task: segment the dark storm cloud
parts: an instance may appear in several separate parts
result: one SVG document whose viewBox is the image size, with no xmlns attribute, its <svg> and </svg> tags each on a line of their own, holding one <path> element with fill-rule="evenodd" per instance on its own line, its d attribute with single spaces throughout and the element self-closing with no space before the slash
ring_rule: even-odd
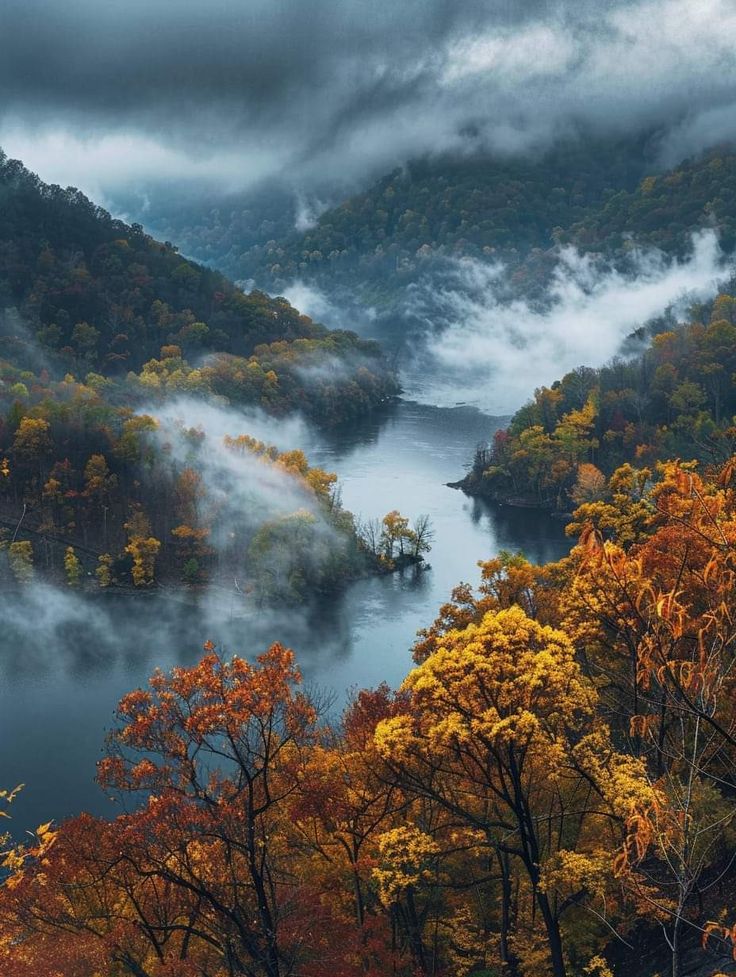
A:
<svg viewBox="0 0 736 977">
<path fill-rule="evenodd" d="M 0 76 L 8 108 L 84 110 L 108 120 L 107 113 L 177 127 L 170 110 L 223 110 L 235 125 L 280 110 L 290 114 L 295 104 L 320 91 L 323 99 L 366 93 L 376 70 L 390 64 L 411 64 L 458 29 L 467 29 L 480 22 L 480 9 L 488 5 L 469 3 L 460 14 L 454 3 L 417 1 L 388 6 L 355 0 L 213 0 L 205 4 L 152 0 L 148 3 L 87 0 L 65 3 L 55 0 L 12 0 L 4 4 L 2 37 L 0 41 Z M 329 90 L 330 83 L 348 85 L 343 91 Z"/>
<path fill-rule="evenodd" d="M 606 130 L 655 125 L 662 128 L 662 152 L 674 157 L 736 133 L 736 12 L 730 0 L 640 0 L 534 2 L 462 0 L 217 0 L 197 4 L 182 0 L 5 0 L 0 15 L 0 139 L 14 155 L 24 155 L 47 178 L 103 187 L 142 177 L 210 177 L 236 187 L 279 172 L 298 182 L 367 176 L 419 153 L 485 147 L 508 152 L 538 147 L 570 128 L 585 126 Z"/>
</svg>

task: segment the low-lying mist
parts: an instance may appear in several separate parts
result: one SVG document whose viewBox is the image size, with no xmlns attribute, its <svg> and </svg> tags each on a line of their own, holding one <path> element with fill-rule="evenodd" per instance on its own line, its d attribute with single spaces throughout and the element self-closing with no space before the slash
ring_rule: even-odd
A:
<svg viewBox="0 0 736 977">
<path fill-rule="evenodd" d="M 92 779 L 106 732 L 114 723 L 113 711 L 121 695 L 145 683 L 154 669 L 193 664 L 201 657 L 204 640 L 212 640 L 225 656 L 236 654 L 252 659 L 276 640 L 294 649 L 309 668 L 307 677 L 330 674 L 351 651 L 347 616 L 329 603 L 318 607 L 247 608 L 236 592 L 210 587 L 204 594 L 187 598 L 161 589 L 135 596 L 74 591 L 66 587 L 37 581 L 21 590 L 0 590 L 4 653 L 0 665 L 0 734 L 4 746 L 0 772 L 3 785 L 26 784 L 13 806 L 12 819 L 3 827 L 19 838 L 44 820 L 59 819 L 83 810 L 110 815 L 116 814 Z M 342 681 L 335 692 L 345 695 Z"/>
<path fill-rule="evenodd" d="M 241 585 L 263 598 L 266 592 L 283 597 L 289 592 L 307 599 L 314 586 L 326 582 L 329 565 L 346 553 L 351 533 L 338 528 L 328 508 L 329 499 L 317 493 L 308 483 L 304 457 L 287 454 L 277 463 L 269 452 L 269 445 L 284 451 L 305 445 L 306 429 L 299 417 L 281 423 L 259 411 L 243 412 L 212 403 L 182 397 L 144 411 L 157 420 L 157 429 L 151 434 L 157 452 L 151 477 L 162 480 L 189 470 L 196 474 L 197 484 L 188 506 L 193 522 L 207 529 L 207 546 L 214 549 L 214 566 L 209 578 L 239 592 Z"/>
<path fill-rule="evenodd" d="M 225 438 L 244 434 L 284 451 L 313 443 L 313 435 L 301 417 L 278 420 L 256 409 L 244 411 L 183 396 L 139 411 L 154 418 L 159 426 L 149 434 L 155 449 L 153 467 L 143 475 L 144 483 L 159 487 L 190 466 L 200 479 L 193 494 L 197 521 L 213 530 L 207 541 L 225 567 L 234 538 L 247 540 L 266 522 L 300 511 L 308 511 L 314 520 L 315 534 L 325 550 L 341 550 L 345 541 L 327 521 L 317 499 L 305 482 L 279 465 L 272 464 L 250 451 L 233 451 L 225 445 Z M 146 610 L 129 619 L 119 614 L 119 607 L 130 599 L 127 593 L 120 596 L 98 591 L 90 568 L 90 589 L 77 590 L 39 578 L 19 589 L 0 589 L 0 611 L 4 624 L 4 642 L 21 641 L 23 653 L 13 661 L 17 670 L 36 669 L 43 674 L 47 648 L 67 648 L 86 670 L 98 659 L 106 664 L 123 654 L 147 658 L 145 633 L 152 623 Z M 188 591 L 169 581 L 134 596 L 146 608 L 156 605 L 155 634 L 150 643 L 167 659 L 175 642 L 180 646 L 189 609 L 196 609 L 197 633 L 190 651 L 195 654 L 208 636 L 235 650 L 235 636 L 244 634 L 259 645 L 274 633 L 281 640 L 305 636 L 309 612 L 302 608 L 269 608 L 247 596 L 227 574 L 213 575 L 213 582 Z M 244 551 L 239 562 L 247 567 L 247 556 Z"/>
<path fill-rule="evenodd" d="M 277 418 L 256 407 L 237 407 L 218 402 L 216 398 L 204 399 L 181 395 L 168 398 L 162 403 L 144 405 L 137 411 L 156 418 L 165 430 L 181 428 L 190 429 L 200 429 L 208 439 L 220 441 L 227 436 L 235 437 L 243 433 L 276 447 L 282 451 L 298 447 L 303 448 L 311 443 L 312 435 L 309 427 L 302 417 L 296 414 L 281 418 Z"/>
<path fill-rule="evenodd" d="M 572 248 L 562 249 L 545 299 L 536 305 L 528 300 L 506 298 L 505 266 L 466 258 L 451 264 L 445 273 L 430 275 L 408 290 L 407 301 L 408 312 L 425 327 L 404 383 L 408 397 L 443 407 L 464 403 L 494 414 L 508 414 L 519 408 L 539 385 L 547 385 L 580 365 L 599 367 L 621 351 L 623 342 L 639 327 L 668 310 L 680 316 L 692 302 L 711 298 L 728 270 L 715 232 L 707 229 L 693 236 L 692 256 L 684 260 L 667 260 L 659 251 L 633 251 L 628 273 L 606 267 Z"/>
</svg>

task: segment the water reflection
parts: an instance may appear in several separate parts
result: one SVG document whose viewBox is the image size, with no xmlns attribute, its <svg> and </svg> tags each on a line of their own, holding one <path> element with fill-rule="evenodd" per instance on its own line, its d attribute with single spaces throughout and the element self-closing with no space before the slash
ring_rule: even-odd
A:
<svg viewBox="0 0 736 977">
<path fill-rule="evenodd" d="M 559 520 L 552 518 L 544 511 L 531 508 L 523 508 L 491 503 L 478 499 L 473 499 L 469 508 L 470 518 L 475 524 L 485 526 L 487 532 L 493 535 L 499 550 L 509 550 L 513 552 L 521 552 L 532 561 L 538 563 L 546 563 L 558 559 L 566 552 L 568 547 L 561 543 L 563 529 L 563 525 Z"/>
</svg>

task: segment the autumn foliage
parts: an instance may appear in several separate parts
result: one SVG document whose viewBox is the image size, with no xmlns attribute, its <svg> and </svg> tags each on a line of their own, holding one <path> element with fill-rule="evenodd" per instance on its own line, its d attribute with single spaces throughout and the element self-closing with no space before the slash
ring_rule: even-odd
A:
<svg viewBox="0 0 736 977">
<path fill-rule="evenodd" d="M 126 813 L 109 822 L 82 815 L 59 826 L 43 825 L 29 844 L 8 847 L 0 899 L 0 961 L 8 977 L 124 977 L 355 977 L 607 976 L 634 973 L 644 944 L 662 972 L 681 977 L 685 954 L 696 952 L 726 973 L 733 963 L 736 742 L 735 652 L 736 460 L 701 474 L 693 464 L 668 463 L 645 475 L 629 466 L 616 472 L 599 500 L 587 496 L 576 515 L 580 541 L 561 563 L 539 568 L 507 553 L 483 564 L 480 589 L 460 585 L 415 646 L 416 665 L 397 692 L 385 686 L 355 693 L 338 723 L 329 724 L 317 698 L 305 694 L 292 652 L 277 644 L 253 661 L 221 658 L 210 644 L 198 665 L 154 673 L 149 686 L 124 696 L 97 776 L 105 789 L 127 798 Z"/>
</svg>

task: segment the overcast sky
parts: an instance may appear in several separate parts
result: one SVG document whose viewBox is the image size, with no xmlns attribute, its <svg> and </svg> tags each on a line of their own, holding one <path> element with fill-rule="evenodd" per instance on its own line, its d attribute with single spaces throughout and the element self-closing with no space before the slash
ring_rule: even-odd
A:
<svg viewBox="0 0 736 977">
<path fill-rule="evenodd" d="M 554 3 L 514 0 L 192 0 L 3 0 L 0 9 L 0 145 L 50 181 L 74 184 L 97 196 L 144 179 L 209 178 L 228 188 L 245 187 L 268 175 L 284 175 L 298 186 L 326 178 L 364 180 L 420 153 L 485 147 L 502 151 L 535 150 L 563 132 L 584 125 L 613 131 L 653 125 L 661 127 L 663 152 L 672 160 L 736 134 L 736 4 L 731 0 L 576 0 Z"/>
</svg>

